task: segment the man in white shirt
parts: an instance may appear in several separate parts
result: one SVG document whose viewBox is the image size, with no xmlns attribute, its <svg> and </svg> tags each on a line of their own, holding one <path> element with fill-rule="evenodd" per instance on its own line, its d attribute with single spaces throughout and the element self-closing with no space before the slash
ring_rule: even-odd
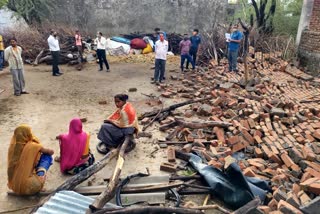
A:
<svg viewBox="0 0 320 214">
<path fill-rule="evenodd" d="M 99 61 L 100 68 L 99 71 L 102 71 L 103 69 L 103 64 L 104 62 L 107 69 L 107 72 L 110 72 L 109 66 L 108 62 L 106 58 L 106 43 L 107 41 L 105 37 L 103 37 L 101 32 L 98 32 L 97 35 L 97 37 L 94 42 L 97 46 L 97 54 Z"/>
<path fill-rule="evenodd" d="M 165 72 L 165 68 L 167 55 L 168 49 L 168 41 L 166 41 L 163 33 L 160 33 L 160 38 L 155 44 L 155 54 L 156 52 L 155 61 L 155 66 L 154 81 L 152 82 L 153 84 L 155 83 L 157 84 L 162 82 L 164 78 Z"/>
<path fill-rule="evenodd" d="M 48 41 L 49 48 L 51 52 L 52 58 L 52 68 L 53 76 L 59 76 L 63 74 L 64 73 L 61 73 L 58 66 L 59 64 L 59 58 L 60 52 L 59 41 L 57 37 L 57 33 L 53 30 L 51 30 L 50 35 L 47 41 Z"/>
</svg>

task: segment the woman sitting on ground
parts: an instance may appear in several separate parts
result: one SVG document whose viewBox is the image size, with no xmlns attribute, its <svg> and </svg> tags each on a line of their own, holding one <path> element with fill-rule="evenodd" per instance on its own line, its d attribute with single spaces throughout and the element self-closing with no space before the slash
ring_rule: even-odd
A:
<svg viewBox="0 0 320 214">
<path fill-rule="evenodd" d="M 114 97 L 115 104 L 118 109 L 110 116 L 108 118 L 101 127 L 97 138 L 101 141 L 97 147 L 98 151 L 105 154 L 110 151 L 110 149 L 117 147 L 124 142 L 125 136 L 130 135 L 137 133 L 139 129 L 137 120 L 136 111 L 131 103 L 127 102 L 129 96 L 125 94 L 119 94 Z M 126 151 L 128 152 L 135 148 L 135 142 L 130 142 L 129 146 Z M 103 144 L 106 148 L 105 149 L 101 148 Z"/>
<path fill-rule="evenodd" d="M 46 173 L 52 163 L 52 156 L 55 152 L 53 150 L 45 148 L 41 145 L 38 139 L 33 135 L 30 127 L 26 125 L 21 125 L 15 129 L 14 134 L 11 140 L 8 153 L 8 167 L 7 171 L 8 177 L 8 187 L 14 192 L 19 195 L 33 195 L 41 191 L 44 185 L 46 178 Z"/>
<path fill-rule="evenodd" d="M 60 142 L 60 158 L 54 159 L 60 162 L 60 166 L 61 172 L 74 175 L 85 169 L 93 164 L 95 160 L 93 155 L 91 153 L 89 147 L 90 134 L 83 131 L 82 128 L 82 121 L 78 118 L 74 118 L 76 119 L 71 120 L 69 127 L 69 133 L 60 135 L 57 137 Z"/>
</svg>

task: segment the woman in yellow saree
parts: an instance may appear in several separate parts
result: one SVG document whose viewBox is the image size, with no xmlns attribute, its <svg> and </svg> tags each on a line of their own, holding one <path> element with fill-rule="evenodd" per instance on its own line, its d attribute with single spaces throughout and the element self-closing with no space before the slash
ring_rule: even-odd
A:
<svg viewBox="0 0 320 214">
<path fill-rule="evenodd" d="M 8 153 L 8 167 L 7 171 L 8 177 L 8 187 L 18 195 L 32 195 L 40 192 L 43 187 L 45 182 L 46 172 L 49 168 L 52 163 L 52 156 L 54 152 L 53 150 L 44 148 L 40 143 L 38 139 L 33 135 L 30 127 L 26 125 L 20 125 L 15 129 L 14 134 L 11 140 Z"/>
</svg>

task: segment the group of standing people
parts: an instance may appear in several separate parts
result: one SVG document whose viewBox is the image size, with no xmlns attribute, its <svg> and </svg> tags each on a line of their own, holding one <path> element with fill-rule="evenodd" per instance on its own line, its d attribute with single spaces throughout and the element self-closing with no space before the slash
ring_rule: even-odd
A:
<svg viewBox="0 0 320 214">
<path fill-rule="evenodd" d="M 155 43 L 155 70 L 153 79 L 152 84 L 157 84 L 162 83 L 165 79 L 165 69 L 167 57 L 169 46 L 169 44 L 166 37 L 166 33 L 159 30 L 159 28 L 156 28 L 155 31 L 157 35 L 157 40 Z M 189 63 L 193 64 L 192 65 L 192 69 L 195 69 L 197 55 L 201 42 L 201 38 L 199 35 L 199 30 L 194 28 L 193 34 L 190 38 L 187 34 L 184 35 L 184 39 L 179 43 L 179 47 L 181 58 L 181 62 L 180 67 L 182 72 L 184 72 L 184 68 L 185 60 L 187 60 L 186 68 L 189 69 Z"/>
</svg>

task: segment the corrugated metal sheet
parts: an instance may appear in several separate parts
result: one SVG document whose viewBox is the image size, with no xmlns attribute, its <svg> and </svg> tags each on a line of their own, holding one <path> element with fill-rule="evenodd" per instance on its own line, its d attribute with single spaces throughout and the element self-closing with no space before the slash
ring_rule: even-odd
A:
<svg viewBox="0 0 320 214">
<path fill-rule="evenodd" d="M 85 213 L 89 206 L 93 201 L 95 199 L 88 197 L 87 197 L 72 191 L 59 191 L 61 192 L 57 193 L 46 202 L 43 206 L 38 209 L 36 213 L 39 214 L 85 214 Z M 108 203 L 106 207 L 115 206 Z"/>
</svg>

